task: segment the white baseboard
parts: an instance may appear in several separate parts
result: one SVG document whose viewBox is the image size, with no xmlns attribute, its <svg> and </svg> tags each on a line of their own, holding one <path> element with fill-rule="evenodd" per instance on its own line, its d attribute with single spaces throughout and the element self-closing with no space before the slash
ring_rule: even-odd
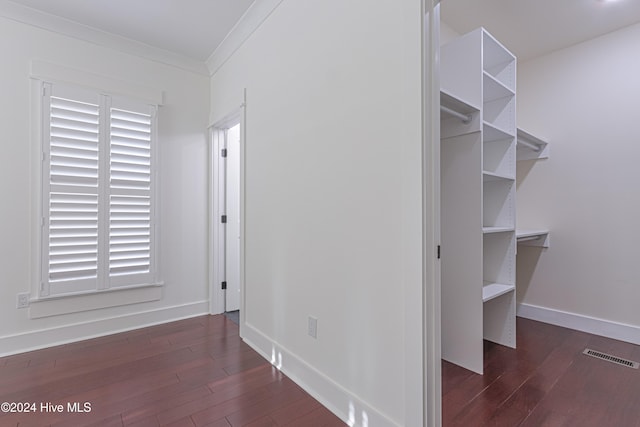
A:
<svg viewBox="0 0 640 427">
<path fill-rule="evenodd" d="M 208 314 L 209 310 L 209 301 L 201 301 L 192 303 L 103 319 L 67 325 L 53 328 L 27 332 L 8 336 L 0 337 L 1 357 L 25 352 L 99 337 L 165 323 Z"/>
<path fill-rule="evenodd" d="M 518 304 L 517 311 L 517 316 L 546 323 L 610 338 L 635 344 L 640 346 L 640 327 L 577 314 L 528 304 Z"/>
<path fill-rule="evenodd" d="M 400 427 L 400 424 L 393 421 L 370 405 L 363 401 L 330 378 L 315 369 L 299 357 L 272 341 L 262 333 L 250 325 L 245 324 L 243 328 L 243 337 L 244 341 L 293 381 L 351 427 L 353 426 Z"/>
</svg>

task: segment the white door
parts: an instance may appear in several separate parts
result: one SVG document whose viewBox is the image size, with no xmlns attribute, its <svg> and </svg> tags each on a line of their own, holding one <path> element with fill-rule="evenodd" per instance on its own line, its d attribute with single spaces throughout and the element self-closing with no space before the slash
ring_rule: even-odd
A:
<svg viewBox="0 0 640 427">
<path fill-rule="evenodd" d="M 225 280 L 227 284 L 225 295 L 225 311 L 234 311 L 240 309 L 240 125 L 238 124 L 226 131 L 226 148 L 227 152 L 226 163 L 225 206 L 227 222 L 226 222 L 225 245 Z"/>
</svg>

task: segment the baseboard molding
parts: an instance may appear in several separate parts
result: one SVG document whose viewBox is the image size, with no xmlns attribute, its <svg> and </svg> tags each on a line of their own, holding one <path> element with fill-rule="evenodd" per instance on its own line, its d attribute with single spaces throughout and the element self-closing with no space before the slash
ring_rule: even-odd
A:
<svg viewBox="0 0 640 427">
<path fill-rule="evenodd" d="M 209 314 L 209 301 L 200 301 L 192 303 L 114 317 L 67 325 L 53 328 L 27 332 L 8 336 L 0 337 L 1 357 L 25 352 L 118 333 L 203 315 Z"/>
<path fill-rule="evenodd" d="M 640 346 L 640 327 L 577 314 L 533 305 L 527 304 L 518 304 L 517 311 L 517 316 L 546 323 L 564 327 L 635 344 Z"/>
<path fill-rule="evenodd" d="M 252 326 L 245 324 L 243 328 L 243 338 L 245 342 L 269 361 L 303 389 L 350 426 L 400 427 L 400 425 L 393 421 L 370 405 L 363 401 L 330 378 L 315 369 L 298 356 L 288 351 Z"/>
</svg>

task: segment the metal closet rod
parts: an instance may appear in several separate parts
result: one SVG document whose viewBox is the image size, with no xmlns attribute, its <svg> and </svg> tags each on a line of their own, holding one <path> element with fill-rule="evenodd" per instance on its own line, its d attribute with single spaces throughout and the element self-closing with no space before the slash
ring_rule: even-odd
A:
<svg viewBox="0 0 640 427">
<path fill-rule="evenodd" d="M 542 151 L 541 150 L 541 146 L 531 143 L 522 139 L 519 139 L 518 138 L 517 143 L 525 146 L 536 152 Z"/>
<path fill-rule="evenodd" d="M 540 235 L 536 235 L 538 236 L 530 236 L 517 238 L 518 243 L 519 242 L 523 242 L 537 240 L 541 239 L 544 236 Z"/>
<path fill-rule="evenodd" d="M 450 108 L 442 105 L 440 107 L 441 111 L 460 119 L 463 123 L 467 124 L 472 120 L 472 116 L 471 114 L 467 114 L 461 113 Z"/>
</svg>

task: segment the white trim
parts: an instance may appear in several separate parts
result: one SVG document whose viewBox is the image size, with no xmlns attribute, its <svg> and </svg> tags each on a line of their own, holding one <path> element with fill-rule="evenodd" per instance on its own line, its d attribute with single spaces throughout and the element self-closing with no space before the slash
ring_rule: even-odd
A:
<svg viewBox="0 0 640 427">
<path fill-rule="evenodd" d="M 422 28 L 423 35 L 422 58 L 422 157 L 421 169 L 422 173 L 422 281 L 422 307 L 423 329 L 422 334 L 423 366 L 422 378 L 424 399 L 423 414 L 423 426 L 437 427 L 442 424 L 441 349 L 441 265 L 437 248 L 441 243 L 440 202 L 440 69 L 439 61 L 440 49 L 439 35 L 440 31 L 440 10 L 436 0 L 429 0 L 424 5 Z"/>
<path fill-rule="evenodd" d="M 543 307 L 522 303 L 517 305 L 517 315 L 523 318 L 534 320 L 576 330 L 627 342 L 638 345 L 640 345 L 640 326 L 630 325 L 584 315 Z"/>
<path fill-rule="evenodd" d="M 42 262 L 44 250 L 44 245 L 42 244 L 44 223 L 43 214 L 44 209 L 42 200 L 43 190 L 43 159 L 41 154 L 43 150 L 43 105 L 42 101 L 44 84 L 41 80 L 30 79 L 30 95 L 31 99 L 30 108 L 30 134 L 31 153 L 38 153 L 38 155 L 30 155 L 31 163 L 32 179 L 30 187 L 31 199 L 31 228 L 32 232 L 31 239 L 30 276 L 28 290 L 31 295 L 39 295 L 43 273 L 43 267 Z"/>
<path fill-rule="evenodd" d="M 118 95 L 139 100 L 156 105 L 162 105 L 163 101 L 163 91 L 161 90 L 119 80 L 91 72 L 68 67 L 33 58 L 31 62 L 31 78 L 58 83 L 69 84 L 75 86 L 80 86 L 100 92 L 106 92 L 112 95 Z"/>
<path fill-rule="evenodd" d="M 156 285 L 148 285 L 126 288 L 115 288 L 96 291 L 89 293 L 73 295 L 65 294 L 56 297 L 37 299 L 30 301 L 29 318 L 34 319 L 106 308 L 161 300 L 163 293 L 162 284 Z"/>
<path fill-rule="evenodd" d="M 245 313 L 244 258 L 245 236 L 244 229 L 245 219 L 244 208 L 245 162 L 245 109 L 246 91 L 245 89 L 242 102 L 236 110 L 217 121 L 211 127 L 210 135 L 209 172 L 209 222 L 209 274 L 210 314 L 219 314 L 225 312 L 225 294 L 219 284 L 225 279 L 223 274 L 225 238 L 224 227 L 219 220 L 220 216 L 225 213 L 223 204 L 224 198 L 224 181 L 226 174 L 226 165 L 220 155 L 221 149 L 226 147 L 226 130 L 240 123 L 240 263 L 240 336 L 242 336 Z"/>
<path fill-rule="evenodd" d="M 207 314 L 208 301 L 199 301 L 191 303 L 147 311 L 138 313 L 95 320 L 57 327 L 32 331 L 0 337 L 1 357 L 50 347 L 138 329 L 199 316 Z"/>
<path fill-rule="evenodd" d="M 400 427 L 400 424 L 392 420 L 378 410 L 344 388 L 325 375 L 308 364 L 301 358 L 274 342 L 251 325 L 245 324 L 243 338 L 246 343 L 322 404 L 350 426 Z"/>
<path fill-rule="evenodd" d="M 210 75 L 214 75 L 218 70 L 260 26 L 280 4 L 284 0 L 256 0 L 243 15 L 238 21 L 216 49 L 206 61 L 206 65 L 209 71 Z"/>
<path fill-rule="evenodd" d="M 247 135 L 246 118 L 247 88 L 243 88 L 243 101 L 240 107 L 240 115 L 239 119 L 240 127 L 240 139 L 239 143 L 240 147 L 239 190 L 239 218 L 240 216 L 239 244 L 240 258 L 239 263 L 240 273 L 239 277 L 240 297 L 239 336 L 244 339 L 246 318 L 245 265 L 246 231 L 246 197 L 246 160 L 246 133 Z"/>
<path fill-rule="evenodd" d="M 210 211 L 209 220 L 210 224 L 209 229 L 209 264 L 210 314 L 219 314 L 225 312 L 225 297 L 224 293 L 220 288 L 220 284 L 224 277 L 223 273 L 224 259 L 224 228 L 219 219 L 224 208 L 221 204 L 224 196 L 221 192 L 224 188 L 224 184 L 220 184 L 225 175 L 225 164 L 221 157 L 221 151 L 225 145 L 225 131 L 217 127 L 213 127 L 210 132 L 211 137 L 210 148 L 209 179 L 209 191 Z"/>
<path fill-rule="evenodd" d="M 206 65 L 201 61 L 117 35 L 78 23 L 74 21 L 47 13 L 6 0 L 0 0 L 0 16 L 18 22 L 84 41 L 96 45 L 101 46 L 163 64 L 202 75 L 208 75 Z"/>
</svg>

